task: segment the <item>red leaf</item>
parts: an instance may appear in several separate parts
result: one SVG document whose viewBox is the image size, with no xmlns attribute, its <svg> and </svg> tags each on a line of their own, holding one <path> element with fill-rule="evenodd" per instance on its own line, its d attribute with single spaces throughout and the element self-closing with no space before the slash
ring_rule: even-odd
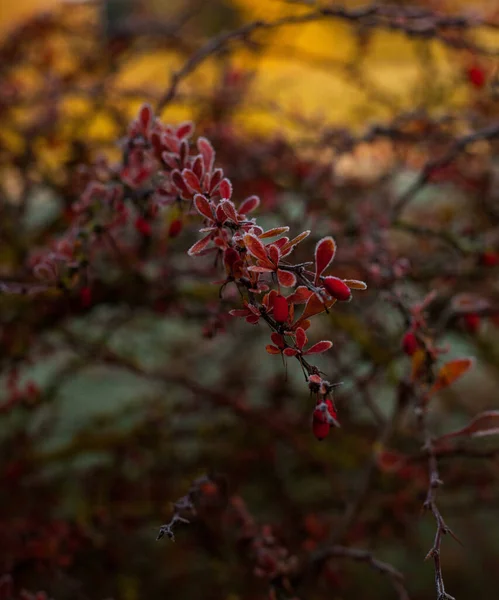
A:
<svg viewBox="0 0 499 600">
<path fill-rule="evenodd" d="M 244 199 L 239 208 L 239 213 L 246 214 L 251 212 L 258 208 L 260 201 L 259 196 L 254 195 Z"/>
<path fill-rule="evenodd" d="M 200 183 L 200 185 L 203 178 L 204 171 L 203 173 L 204 168 L 202 162 L 202 158 L 199 154 L 194 161 L 192 165 L 192 170 L 198 179 Z"/>
<path fill-rule="evenodd" d="M 269 230 L 259 235 L 260 239 L 262 239 L 274 237 L 281 235 L 286 232 L 289 231 L 289 227 L 285 226 L 281 227 L 276 227 Z"/>
<path fill-rule="evenodd" d="M 189 256 L 193 256 L 200 253 L 201 252 L 206 248 L 209 243 L 211 238 L 211 234 L 210 234 L 199 240 L 189 249 L 187 253 Z"/>
<path fill-rule="evenodd" d="M 282 250 L 283 255 L 285 255 L 289 254 L 294 247 L 309 236 L 311 232 L 308 230 L 303 232 L 294 238 L 283 245 Z"/>
<path fill-rule="evenodd" d="M 359 280 L 345 279 L 344 282 L 350 289 L 365 290 L 367 289 L 367 284 L 364 282 Z"/>
<path fill-rule="evenodd" d="M 248 271 L 252 272 L 261 273 L 267 273 L 276 271 L 272 268 L 265 267 L 257 265 L 255 266 L 250 266 L 248 267 Z"/>
<path fill-rule="evenodd" d="M 284 346 L 284 339 L 282 335 L 277 333 L 278 332 L 273 332 L 271 335 L 271 339 L 275 345 L 279 347 L 279 348 L 283 348 Z"/>
<path fill-rule="evenodd" d="M 204 137 L 200 137 L 197 141 L 197 147 L 202 157 L 204 169 L 206 173 L 211 173 L 214 164 L 215 156 L 215 152 L 209 140 Z"/>
<path fill-rule="evenodd" d="M 318 298 L 316 294 L 312 294 L 308 300 L 305 306 L 304 310 L 297 323 L 298 326 L 302 326 L 305 330 L 306 329 L 303 322 L 310 317 L 314 316 L 323 312 L 328 308 L 329 308 L 336 302 L 335 298 L 326 302 Z"/>
<path fill-rule="evenodd" d="M 293 273 L 279 269 L 277 272 L 278 280 L 280 284 L 281 285 L 285 287 L 292 287 L 297 284 L 296 283 L 296 277 Z"/>
<path fill-rule="evenodd" d="M 299 286 L 294 293 L 287 297 L 289 304 L 302 304 L 306 302 L 310 297 L 314 293 L 305 286 Z"/>
<path fill-rule="evenodd" d="M 230 199 L 232 195 L 232 185 L 229 180 L 225 177 L 220 183 L 218 191 L 221 197 L 222 198 L 226 199 Z"/>
<path fill-rule="evenodd" d="M 228 218 L 232 220 L 234 223 L 238 223 L 238 218 L 236 210 L 234 205 L 232 201 L 223 199 L 219 202 Z"/>
<path fill-rule="evenodd" d="M 315 253 L 316 272 L 315 283 L 318 284 L 319 278 L 332 261 L 335 255 L 336 249 L 336 243 L 332 237 L 325 237 L 318 242 L 316 246 Z"/>
<path fill-rule="evenodd" d="M 280 258 L 280 253 L 279 248 L 275 245 L 271 244 L 273 245 L 268 246 L 267 249 L 268 255 L 271 261 L 277 266 L 279 262 Z"/>
<path fill-rule="evenodd" d="M 193 171 L 185 168 L 182 172 L 182 176 L 185 183 L 189 189 L 193 192 L 202 193 L 202 189 L 201 188 L 199 179 Z"/>
<path fill-rule="evenodd" d="M 208 200 L 204 196 L 200 194 L 196 194 L 194 198 L 194 205 L 196 209 L 201 215 L 205 217 L 211 221 L 213 221 L 213 214 L 212 209 Z"/>
<path fill-rule="evenodd" d="M 191 136 L 194 130 L 194 124 L 190 121 L 188 121 L 181 124 L 180 124 L 175 133 L 175 134 L 178 139 L 182 139 L 187 138 Z"/>
<path fill-rule="evenodd" d="M 299 327 L 296 330 L 296 344 L 301 351 L 307 343 L 308 339 L 305 332 L 303 328 Z"/>
<path fill-rule="evenodd" d="M 298 351 L 292 348 L 286 348 L 285 350 L 284 348 L 283 354 L 289 357 L 296 356 L 298 353 Z"/>
<path fill-rule="evenodd" d="M 281 350 L 275 346 L 271 345 L 267 345 L 266 347 L 266 351 L 270 354 L 274 354 L 274 355 L 282 353 L 281 352 Z"/>
<path fill-rule="evenodd" d="M 470 369 L 474 362 L 472 358 L 465 358 L 463 359 L 456 359 L 449 362 L 442 366 L 438 373 L 436 380 L 429 392 L 430 395 L 451 385 L 455 381 Z"/>
<path fill-rule="evenodd" d="M 492 410 L 488 411 L 485 411 L 474 417 L 469 424 L 461 429 L 444 435 L 437 439 L 435 443 L 444 440 L 462 436 L 467 436 L 473 438 L 499 434 L 499 410 Z"/>
<path fill-rule="evenodd" d="M 178 236 L 182 230 L 183 224 L 181 219 L 174 219 L 170 224 L 168 232 L 169 238 L 173 238 Z"/>
<path fill-rule="evenodd" d="M 325 352 L 331 348 L 333 344 L 331 341 L 320 341 L 315 344 L 304 353 L 308 355 L 311 354 L 316 354 Z"/>
<path fill-rule="evenodd" d="M 139 121 L 144 131 L 148 131 L 153 118 L 153 111 L 151 107 L 148 103 L 142 105 L 139 111 Z"/>
<path fill-rule="evenodd" d="M 181 174 L 178 170 L 173 170 L 171 176 L 172 182 L 179 191 L 181 195 L 184 199 L 191 199 L 192 194 L 187 187 Z"/>
<path fill-rule="evenodd" d="M 219 169 L 215 169 L 211 177 L 209 189 L 210 194 L 212 194 L 217 186 L 219 185 L 223 177 L 223 173 L 222 169 L 218 168 Z"/>
<path fill-rule="evenodd" d="M 262 260 L 267 261 L 267 254 L 266 249 L 263 243 L 255 236 L 251 234 L 246 234 L 244 237 L 244 242 L 246 246 L 248 252 L 254 257 Z"/>
</svg>

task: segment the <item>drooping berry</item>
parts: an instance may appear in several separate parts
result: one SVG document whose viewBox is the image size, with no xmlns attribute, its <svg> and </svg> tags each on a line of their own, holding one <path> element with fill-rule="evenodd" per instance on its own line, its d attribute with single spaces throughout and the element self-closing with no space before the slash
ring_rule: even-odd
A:
<svg viewBox="0 0 499 600">
<path fill-rule="evenodd" d="M 351 290 L 344 281 L 336 277 L 332 276 L 329 276 L 324 278 L 322 282 L 326 290 L 331 296 L 337 300 L 342 301 L 349 301 L 351 298 Z"/>
<path fill-rule="evenodd" d="M 315 437 L 320 441 L 326 438 L 329 433 L 330 429 L 330 425 L 325 421 L 320 420 L 315 418 L 315 412 L 314 417 L 312 425 L 312 430 Z"/>
<path fill-rule="evenodd" d="M 330 420 L 334 419 L 335 422 L 337 418 L 337 413 L 331 400 L 327 398 L 324 402 L 320 402 L 314 410 L 312 422 L 312 430 L 315 437 L 321 442 L 329 433 L 331 425 Z M 324 404 L 326 405 L 326 409 L 324 411 Z"/>
<path fill-rule="evenodd" d="M 419 343 L 416 336 L 413 331 L 407 331 L 402 340 L 402 346 L 403 352 L 409 356 L 411 356 L 417 351 L 419 347 Z"/>
<path fill-rule="evenodd" d="M 273 313 L 275 321 L 279 323 L 284 323 L 288 320 L 289 312 L 289 308 L 287 300 L 282 295 L 278 295 L 274 297 L 273 308 Z"/>
</svg>

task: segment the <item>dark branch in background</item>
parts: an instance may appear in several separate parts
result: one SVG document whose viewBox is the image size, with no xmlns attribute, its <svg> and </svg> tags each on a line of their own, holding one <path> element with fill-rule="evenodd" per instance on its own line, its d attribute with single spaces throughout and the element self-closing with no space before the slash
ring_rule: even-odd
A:
<svg viewBox="0 0 499 600">
<path fill-rule="evenodd" d="M 345 558 L 360 562 L 364 562 L 380 573 L 388 577 L 397 593 L 400 600 L 409 600 L 409 595 L 404 585 L 404 576 L 390 564 L 379 560 L 374 557 L 372 553 L 366 550 L 356 548 L 334 545 L 318 553 L 314 556 L 314 560 L 321 563 L 331 558 Z"/>
<path fill-rule="evenodd" d="M 450 164 L 471 145 L 476 142 L 482 140 L 489 140 L 499 138 L 499 123 L 495 123 L 482 129 L 457 139 L 452 145 L 449 151 L 443 156 L 437 159 L 433 159 L 428 161 L 416 179 L 406 192 L 396 201 L 392 209 L 392 219 L 395 220 L 417 193 L 426 185 L 435 171 Z M 454 245 L 456 240 L 453 240 Z"/>
<path fill-rule="evenodd" d="M 467 49 L 477 54 L 496 55 L 495 51 L 476 45 L 466 40 L 463 33 L 481 26 L 482 22 L 477 19 L 440 15 L 425 9 L 407 7 L 385 6 L 375 4 L 366 7 L 351 9 L 340 6 L 323 7 L 302 15 L 292 15 L 271 21 L 258 20 L 231 31 L 222 33 L 208 41 L 186 61 L 182 67 L 172 75 L 169 87 L 159 100 L 156 107 L 157 112 L 163 110 L 174 98 L 181 82 L 206 60 L 225 50 L 231 43 L 240 41 L 247 42 L 250 36 L 256 32 L 273 30 L 285 26 L 313 22 L 331 18 L 345 21 L 373 29 L 384 29 L 403 32 L 410 37 L 426 39 L 437 39 L 443 44 L 456 49 Z M 448 35 L 448 30 L 459 34 L 455 37 Z"/>
</svg>

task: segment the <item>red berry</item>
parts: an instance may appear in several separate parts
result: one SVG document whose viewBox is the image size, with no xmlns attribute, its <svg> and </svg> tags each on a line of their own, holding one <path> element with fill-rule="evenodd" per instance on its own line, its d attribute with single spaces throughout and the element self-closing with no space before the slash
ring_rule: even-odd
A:
<svg viewBox="0 0 499 600">
<path fill-rule="evenodd" d="M 336 277 L 328 276 L 323 279 L 323 283 L 324 287 L 329 294 L 334 298 L 340 301 L 347 301 L 351 299 L 351 291 L 344 281 Z"/>
<path fill-rule="evenodd" d="M 419 347 L 419 343 L 415 335 L 412 331 L 408 331 L 404 336 L 402 340 L 402 348 L 405 354 L 411 356 L 417 351 Z"/>
<path fill-rule="evenodd" d="M 289 307 L 286 299 L 282 295 L 278 295 L 274 297 L 273 310 L 274 319 L 279 323 L 283 323 L 288 320 L 289 312 Z"/>
<path fill-rule="evenodd" d="M 470 313 L 463 316 L 463 322 L 466 329 L 470 333 L 476 333 L 479 328 L 480 324 L 480 316 L 475 313 Z"/>
<path fill-rule="evenodd" d="M 319 441 L 323 440 L 328 434 L 330 430 L 330 424 L 328 421 L 328 416 L 320 407 L 316 407 L 314 411 L 313 416 L 312 429 L 315 436 Z M 325 403 L 327 407 L 327 411 L 332 418 L 337 419 L 337 414 L 332 402 L 330 399 L 326 399 Z"/>
<path fill-rule="evenodd" d="M 469 67 L 467 71 L 467 76 L 468 80 L 474 87 L 479 88 L 483 88 L 486 82 L 486 76 L 484 70 L 480 67 L 476 65 L 472 65 L 474 66 Z"/>
<path fill-rule="evenodd" d="M 144 217 L 140 216 L 136 218 L 135 224 L 135 228 L 138 232 L 147 237 L 151 235 L 151 225 Z"/>
<path fill-rule="evenodd" d="M 81 305 L 83 308 L 87 308 L 91 305 L 92 301 L 92 297 L 91 288 L 87 286 L 84 286 L 80 291 L 80 299 Z"/>
<path fill-rule="evenodd" d="M 168 233 L 169 237 L 173 238 L 178 236 L 182 230 L 183 224 L 181 219 L 174 219 L 170 224 Z"/>
<path fill-rule="evenodd" d="M 330 429 L 330 425 L 326 422 L 320 421 L 316 419 L 314 414 L 313 424 L 312 425 L 312 430 L 315 437 L 321 442 L 329 433 Z"/>
<path fill-rule="evenodd" d="M 492 251 L 484 251 L 480 256 L 480 263 L 484 266 L 491 267 L 499 265 L 499 253 Z"/>
</svg>

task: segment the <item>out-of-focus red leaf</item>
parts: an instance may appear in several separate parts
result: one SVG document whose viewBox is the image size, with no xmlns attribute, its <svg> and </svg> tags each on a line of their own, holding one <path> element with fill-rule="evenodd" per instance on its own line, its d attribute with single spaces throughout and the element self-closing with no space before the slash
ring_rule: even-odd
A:
<svg viewBox="0 0 499 600">
<path fill-rule="evenodd" d="M 462 428 L 444 435 L 435 440 L 435 445 L 438 445 L 439 442 L 463 436 L 472 438 L 489 436 L 499 434 L 499 410 L 491 410 L 480 413 L 471 420 L 469 424 Z"/>
<path fill-rule="evenodd" d="M 226 178 L 221 181 L 218 191 L 222 199 L 230 199 L 232 195 L 232 185 L 230 181 Z"/>
<path fill-rule="evenodd" d="M 142 105 L 139 111 L 139 121 L 144 131 L 147 131 L 149 128 L 153 118 L 153 111 L 150 104 L 146 103 Z"/>
<path fill-rule="evenodd" d="M 206 173 L 211 173 L 214 164 L 215 156 L 215 152 L 210 142 L 204 137 L 200 137 L 197 141 L 197 147 L 201 155 L 205 172 Z"/>
<path fill-rule="evenodd" d="M 175 134 L 178 139 L 182 139 L 189 138 L 192 134 L 194 130 L 194 126 L 193 122 L 189 121 L 188 121 L 181 123 L 178 127 Z"/>
<path fill-rule="evenodd" d="M 276 271 L 272 268 L 256 265 L 254 266 L 249 266 L 248 269 L 250 272 L 261 273 L 267 273 Z"/>
<path fill-rule="evenodd" d="M 189 169 L 184 169 L 182 172 L 182 176 L 185 183 L 188 188 L 193 192 L 201 194 L 202 192 L 199 179 L 193 171 Z"/>
<path fill-rule="evenodd" d="M 490 307 L 489 301 L 476 294 L 467 293 L 456 294 L 452 300 L 451 305 L 453 312 L 460 313 L 479 312 L 485 310 Z"/>
<path fill-rule="evenodd" d="M 451 385 L 455 381 L 470 369 L 474 362 L 472 358 L 464 358 L 462 359 L 455 359 L 443 365 L 439 371 L 435 382 L 429 392 L 430 395 Z"/>
<path fill-rule="evenodd" d="M 211 234 L 210 234 L 202 238 L 195 243 L 188 251 L 188 255 L 193 256 L 200 253 L 202 251 L 206 248 L 209 243 L 211 238 Z"/>
<path fill-rule="evenodd" d="M 252 212 L 258 208 L 260 201 L 259 196 L 253 195 L 243 200 L 239 208 L 239 213 L 246 214 Z"/>
</svg>

